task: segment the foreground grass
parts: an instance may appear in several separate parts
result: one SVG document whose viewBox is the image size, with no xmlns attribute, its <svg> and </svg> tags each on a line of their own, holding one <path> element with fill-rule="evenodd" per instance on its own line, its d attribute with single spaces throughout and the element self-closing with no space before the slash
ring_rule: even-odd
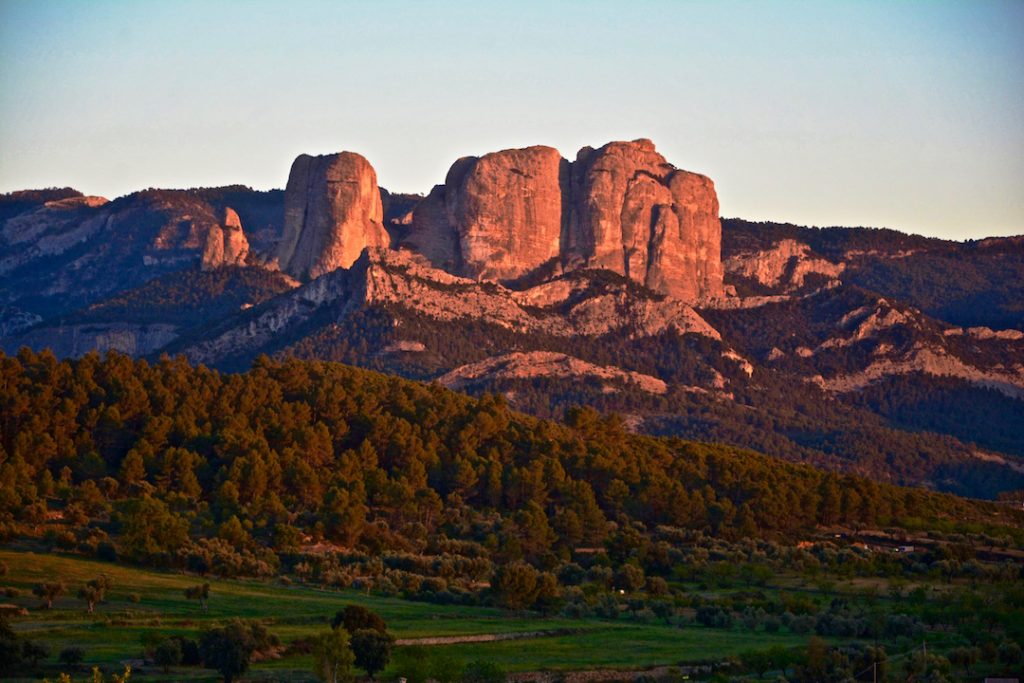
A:
<svg viewBox="0 0 1024 683">
<path fill-rule="evenodd" d="M 184 599 L 184 589 L 201 581 L 198 577 L 115 565 L 75 557 L 0 550 L 0 561 L 7 563 L 10 572 L 0 582 L 21 590 L 21 596 L 6 601 L 28 609 L 31 614 L 13 619 L 15 630 L 50 647 L 48 669 L 54 672 L 60 650 L 73 645 L 85 648 L 87 665 L 112 665 L 142 656 L 141 637 L 147 632 L 194 637 L 204 628 L 233 617 L 259 619 L 286 644 L 323 630 L 331 616 L 348 604 L 362 604 L 384 616 L 396 638 L 414 638 L 571 629 L 571 634 L 518 640 L 431 646 L 431 650 L 463 662 L 479 659 L 494 661 L 510 671 L 571 670 L 598 668 L 634 669 L 716 659 L 778 644 L 788 646 L 803 645 L 807 639 L 799 636 L 649 625 L 623 620 L 575 620 L 511 614 L 496 608 L 436 605 L 374 595 L 351 590 L 326 590 L 307 586 L 236 580 L 209 580 L 212 595 L 205 613 L 196 601 Z M 249 679 L 309 680 L 310 657 L 294 655 L 254 664 Z M 96 614 L 87 615 L 83 602 L 75 597 L 78 588 L 101 573 L 114 579 L 106 603 L 96 606 Z M 68 594 L 56 600 L 52 610 L 41 610 L 30 589 L 38 582 L 64 580 Z M 189 680 L 207 673 L 187 668 Z M 146 674 L 146 679 L 157 680 L 164 676 Z M 140 596 L 137 604 L 129 598 L 133 594 Z"/>
</svg>

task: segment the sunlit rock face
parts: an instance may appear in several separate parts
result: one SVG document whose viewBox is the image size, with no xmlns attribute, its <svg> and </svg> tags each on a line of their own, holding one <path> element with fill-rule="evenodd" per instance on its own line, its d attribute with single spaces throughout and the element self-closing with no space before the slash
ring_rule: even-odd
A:
<svg viewBox="0 0 1024 683">
<path fill-rule="evenodd" d="M 642 139 L 630 142 L 612 142 L 596 150 L 582 148 L 572 168 L 572 210 L 565 261 L 614 271 L 654 290 L 683 299 L 720 295 L 722 291 L 722 271 L 720 255 L 721 226 L 718 215 L 718 202 L 713 183 L 708 177 L 676 169 L 661 156 L 650 141 Z"/>
<path fill-rule="evenodd" d="M 425 256 L 436 266 L 466 277 L 483 280 L 513 280 L 560 258 L 563 212 L 561 179 L 569 167 L 557 151 L 551 147 L 537 146 L 460 159 L 452 167 L 442 188 L 435 188 L 414 214 L 412 230 L 406 245 Z"/>
<path fill-rule="evenodd" d="M 336 269 L 350 267 L 366 247 L 388 247 L 389 238 L 383 224 L 383 209 L 375 171 L 366 159 L 355 153 L 343 152 L 338 154 L 319 156 L 301 155 L 293 162 L 285 192 L 285 222 L 284 233 L 277 255 L 281 270 L 299 279 L 311 279 Z"/>
<path fill-rule="evenodd" d="M 212 226 L 208 232 L 203 254 L 201 260 L 201 270 L 209 270 L 222 266 L 239 265 L 245 265 L 249 252 L 249 243 L 243 230 L 239 216 L 231 207 L 224 209 L 221 225 Z"/>
<path fill-rule="evenodd" d="M 514 280 L 542 270 L 551 275 L 578 268 L 609 269 L 661 293 L 687 300 L 722 295 L 718 201 L 711 179 L 674 168 L 659 154 L 648 139 L 630 142 L 612 142 L 599 149 L 583 148 L 571 164 L 550 147 L 531 147 L 460 159 L 452 167 L 443 186 L 437 186 L 414 210 L 411 229 L 401 245 L 421 254 L 434 266 L 462 276 L 483 280 Z"/>
</svg>

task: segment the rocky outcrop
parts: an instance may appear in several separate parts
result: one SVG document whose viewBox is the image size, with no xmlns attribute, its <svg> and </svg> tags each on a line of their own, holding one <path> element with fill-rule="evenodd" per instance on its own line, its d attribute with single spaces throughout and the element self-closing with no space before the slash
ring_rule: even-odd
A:
<svg viewBox="0 0 1024 683">
<path fill-rule="evenodd" d="M 991 368 L 983 368 L 969 363 L 939 345 L 915 344 L 909 351 L 892 357 L 877 359 L 858 371 L 837 374 L 827 377 L 816 375 L 808 380 L 828 391 L 842 393 L 860 390 L 871 384 L 891 376 L 915 373 L 959 379 L 975 385 L 993 389 L 1013 398 L 1024 398 L 1024 363 L 1017 363 L 1008 367 L 1004 365 Z"/>
<path fill-rule="evenodd" d="M 563 161 L 557 150 L 547 147 L 532 147 L 489 154 L 468 165 L 454 193 L 454 200 L 448 206 L 449 216 L 458 234 L 463 275 L 477 279 L 494 280 L 515 279 L 560 256 L 560 240 L 562 229 L 562 194 L 558 176 Z"/>
<path fill-rule="evenodd" d="M 336 269 L 350 267 L 366 247 L 388 247 L 390 238 L 383 225 L 383 209 L 375 171 L 366 159 L 355 153 L 344 153 L 320 156 L 301 155 L 293 162 L 285 193 L 285 220 L 284 235 L 277 254 L 280 267 L 284 272 L 301 279 L 311 279 Z"/>
<path fill-rule="evenodd" d="M 541 377 L 580 380 L 594 379 L 612 383 L 604 385 L 607 392 L 617 391 L 614 383 L 630 385 L 648 393 L 663 394 L 668 390 L 667 384 L 657 377 L 612 366 L 601 366 L 561 353 L 541 351 L 528 352 L 513 352 L 456 368 L 437 379 L 438 383 L 449 388 L 460 390 L 498 379 L 533 379 Z"/>
<path fill-rule="evenodd" d="M 222 224 L 211 227 L 207 235 L 206 243 L 201 260 L 201 269 L 205 271 L 224 266 L 245 265 L 249 252 L 249 243 L 243 231 L 238 214 L 229 207 L 224 210 Z"/>
<path fill-rule="evenodd" d="M 598 336 L 618 331 L 631 338 L 647 337 L 668 330 L 720 339 L 720 334 L 684 302 L 670 298 L 639 295 L 629 283 L 597 284 L 581 273 L 518 292 L 498 285 L 455 276 L 430 266 L 422 258 L 405 251 L 369 249 L 348 269 L 339 269 L 310 282 L 217 329 L 209 330 L 209 337 L 183 350 L 193 361 L 215 364 L 226 356 L 255 353 L 272 343 L 274 336 L 302 328 L 314 315 L 341 325 L 351 314 L 372 307 L 405 309 L 439 322 L 460 320 L 484 322 L 518 334 L 539 334 L 565 338 L 581 335 Z"/>
<path fill-rule="evenodd" d="M 453 274 L 461 272 L 461 257 L 458 233 L 449 219 L 446 203 L 446 185 L 436 185 L 430 192 L 414 209 L 411 222 L 411 229 L 402 241 L 400 246 L 422 256 L 434 267 Z"/>
<path fill-rule="evenodd" d="M 982 326 L 966 328 L 954 327 L 944 331 L 945 336 L 967 336 L 976 340 L 983 341 L 997 340 L 1000 341 L 1019 341 L 1024 340 L 1024 332 L 1015 329 L 995 330 Z"/>
<path fill-rule="evenodd" d="M 687 300 L 720 295 L 722 291 L 722 272 L 720 256 L 721 229 L 718 214 L 718 202 L 712 181 L 704 176 L 676 169 L 657 153 L 652 142 L 643 139 L 630 142 L 612 142 L 597 150 L 582 148 L 572 168 L 573 213 L 571 217 L 566 262 L 612 270 L 654 290 Z"/>
<path fill-rule="evenodd" d="M 436 266 L 467 277 L 483 280 L 510 280 L 518 278 L 559 257 L 563 222 L 562 185 L 567 176 L 568 165 L 554 148 L 537 146 L 492 153 L 479 158 L 469 157 L 458 160 L 449 172 L 445 185 L 435 188 L 414 214 L 411 231 L 405 240 L 408 247 L 424 255 Z"/>
<path fill-rule="evenodd" d="M 190 190 L 147 190 L 109 201 L 94 197 L 70 197 L 32 208 L 0 223 L 0 305 L 12 305 L 44 318 L 62 315 L 102 300 L 116 292 L 130 290 L 163 275 L 226 263 L 244 263 L 248 239 L 242 233 L 233 212 L 215 208 L 211 202 Z"/>
<path fill-rule="evenodd" d="M 46 202 L 34 210 L 27 211 L 4 222 L 0 231 L 0 276 L 36 260 L 59 255 L 90 239 L 106 226 L 107 214 L 97 210 L 109 202 L 103 197 L 81 196 Z"/>
<path fill-rule="evenodd" d="M 10 342 L 6 341 L 2 344 L 7 352 L 13 353 L 22 346 L 38 349 L 49 348 L 59 357 L 79 357 L 91 352 L 104 353 L 108 351 L 115 351 L 138 357 L 155 352 L 178 337 L 178 326 L 170 324 L 101 323 L 96 324 L 49 326 L 32 330 Z"/>
<path fill-rule="evenodd" d="M 661 293 L 689 301 L 722 295 L 718 203 L 713 184 L 707 177 L 676 169 L 657 153 L 649 139 L 630 142 L 613 142 L 597 150 L 583 148 L 572 165 L 550 147 L 532 147 L 461 159 L 453 165 L 443 186 L 437 186 L 417 207 L 404 246 L 425 256 L 434 266 L 462 276 L 484 280 L 513 280 L 541 272 L 548 275 L 577 268 L 608 269 Z"/>
<path fill-rule="evenodd" d="M 20 309 L 12 306 L 2 306 L 0 309 L 0 339 L 18 334 L 32 327 L 42 320 L 41 316 Z"/>
<path fill-rule="evenodd" d="M 751 280 L 766 288 L 788 292 L 803 288 L 809 275 L 817 275 L 828 281 L 833 281 L 840 277 L 846 266 L 845 262 L 834 263 L 813 254 L 808 245 L 792 239 L 782 239 L 766 250 L 739 253 L 729 257 L 724 263 L 725 272 L 730 275 Z"/>
<path fill-rule="evenodd" d="M 829 392 L 842 393 L 857 391 L 890 377 L 917 374 L 957 379 L 978 386 L 995 389 L 1011 397 L 1024 397 L 1024 334 L 985 332 L 952 328 L 914 308 L 858 288 L 839 286 L 793 296 L 755 308 L 702 308 L 701 313 L 722 332 L 725 340 L 747 358 L 764 359 L 774 371 L 785 373 L 798 380 L 812 383 Z"/>
</svg>

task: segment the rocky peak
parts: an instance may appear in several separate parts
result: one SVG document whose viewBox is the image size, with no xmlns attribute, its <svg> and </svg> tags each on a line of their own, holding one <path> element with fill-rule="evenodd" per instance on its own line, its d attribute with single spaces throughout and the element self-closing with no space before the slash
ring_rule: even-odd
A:
<svg viewBox="0 0 1024 683">
<path fill-rule="evenodd" d="M 383 224 L 383 209 L 375 171 L 366 159 L 355 153 L 344 152 L 337 154 L 318 156 L 300 155 L 292 165 L 285 193 L 285 223 L 283 239 L 278 249 L 278 261 L 282 270 L 300 279 L 313 278 L 336 269 L 349 267 L 366 247 L 388 247 L 390 240 Z"/>
<path fill-rule="evenodd" d="M 528 274 L 544 264 L 560 259 L 563 218 L 563 180 L 567 178 L 567 163 L 555 149 L 541 146 L 497 152 L 480 157 L 465 157 L 455 162 L 449 172 L 444 186 L 434 190 L 414 213 L 412 229 L 405 242 L 407 246 L 424 254 L 434 265 L 468 277 L 483 280 L 512 280 Z"/>
<path fill-rule="evenodd" d="M 245 265 L 249 252 L 249 244 L 245 234 L 242 229 L 241 221 L 237 213 L 231 207 L 226 207 L 223 212 L 221 224 L 212 226 L 207 234 L 206 242 L 201 259 L 201 270 L 207 271 L 218 267 L 232 265 Z"/>
<path fill-rule="evenodd" d="M 417 207 L 403 245 L 422 254 L 435 266 L 463 276 L 484 280 L 515 280 L 532 274 L 584 267 L 609 269 L 655 290 L 687 301 L 722 294 L 718 205 L 713 184 L 708 178 L 676 169 L 661 156 L 649 139 L 611 143 L 596 150 L 585 146 L 571 164 L 550 147 L 537 146 L 460 159 L 451 167 L 444 185 L 436 187 Z"/>
<path fill-rule="evenodd" d="M 611 142 L 597 150 L 581 148 L 572 170 L 573 211 L 569 230 L 568 261 L 611 270 L 662 293 L 689 300 L 721 294 L 722 271 L 720 257 L 721 228 L 718 216 L 718 202 L 712 181 L 704 176 L 676 169 L 659 154 L 650 140 L 641 139 L 630 142 Z"/>
</svg>

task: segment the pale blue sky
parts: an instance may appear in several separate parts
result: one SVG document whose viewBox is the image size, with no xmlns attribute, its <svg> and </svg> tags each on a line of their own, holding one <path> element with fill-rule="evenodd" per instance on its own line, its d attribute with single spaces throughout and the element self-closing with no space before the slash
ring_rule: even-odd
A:
<svg viewBox="0 0 1024 683">
<path fill-rule="evenodd" d="M 259 188 L 283 187 L 291 161 L 298 153 L 361 152 L 374 164 L 382 187 L 420 193 L 440 182 L 457 156 L 546 143 L 572 159 L 581 145 L 650 136 L 670 162 L 715 179 L 724 215 L 822 225 L 875 225 L 952 238 L 1024 233 L 1024 1 L 954 2 L 483 2 L 211 2 L 0 0 L 0 191 L 60 184 L 111 197 L 142 188 L 247 184 Z"/>
</svg>

